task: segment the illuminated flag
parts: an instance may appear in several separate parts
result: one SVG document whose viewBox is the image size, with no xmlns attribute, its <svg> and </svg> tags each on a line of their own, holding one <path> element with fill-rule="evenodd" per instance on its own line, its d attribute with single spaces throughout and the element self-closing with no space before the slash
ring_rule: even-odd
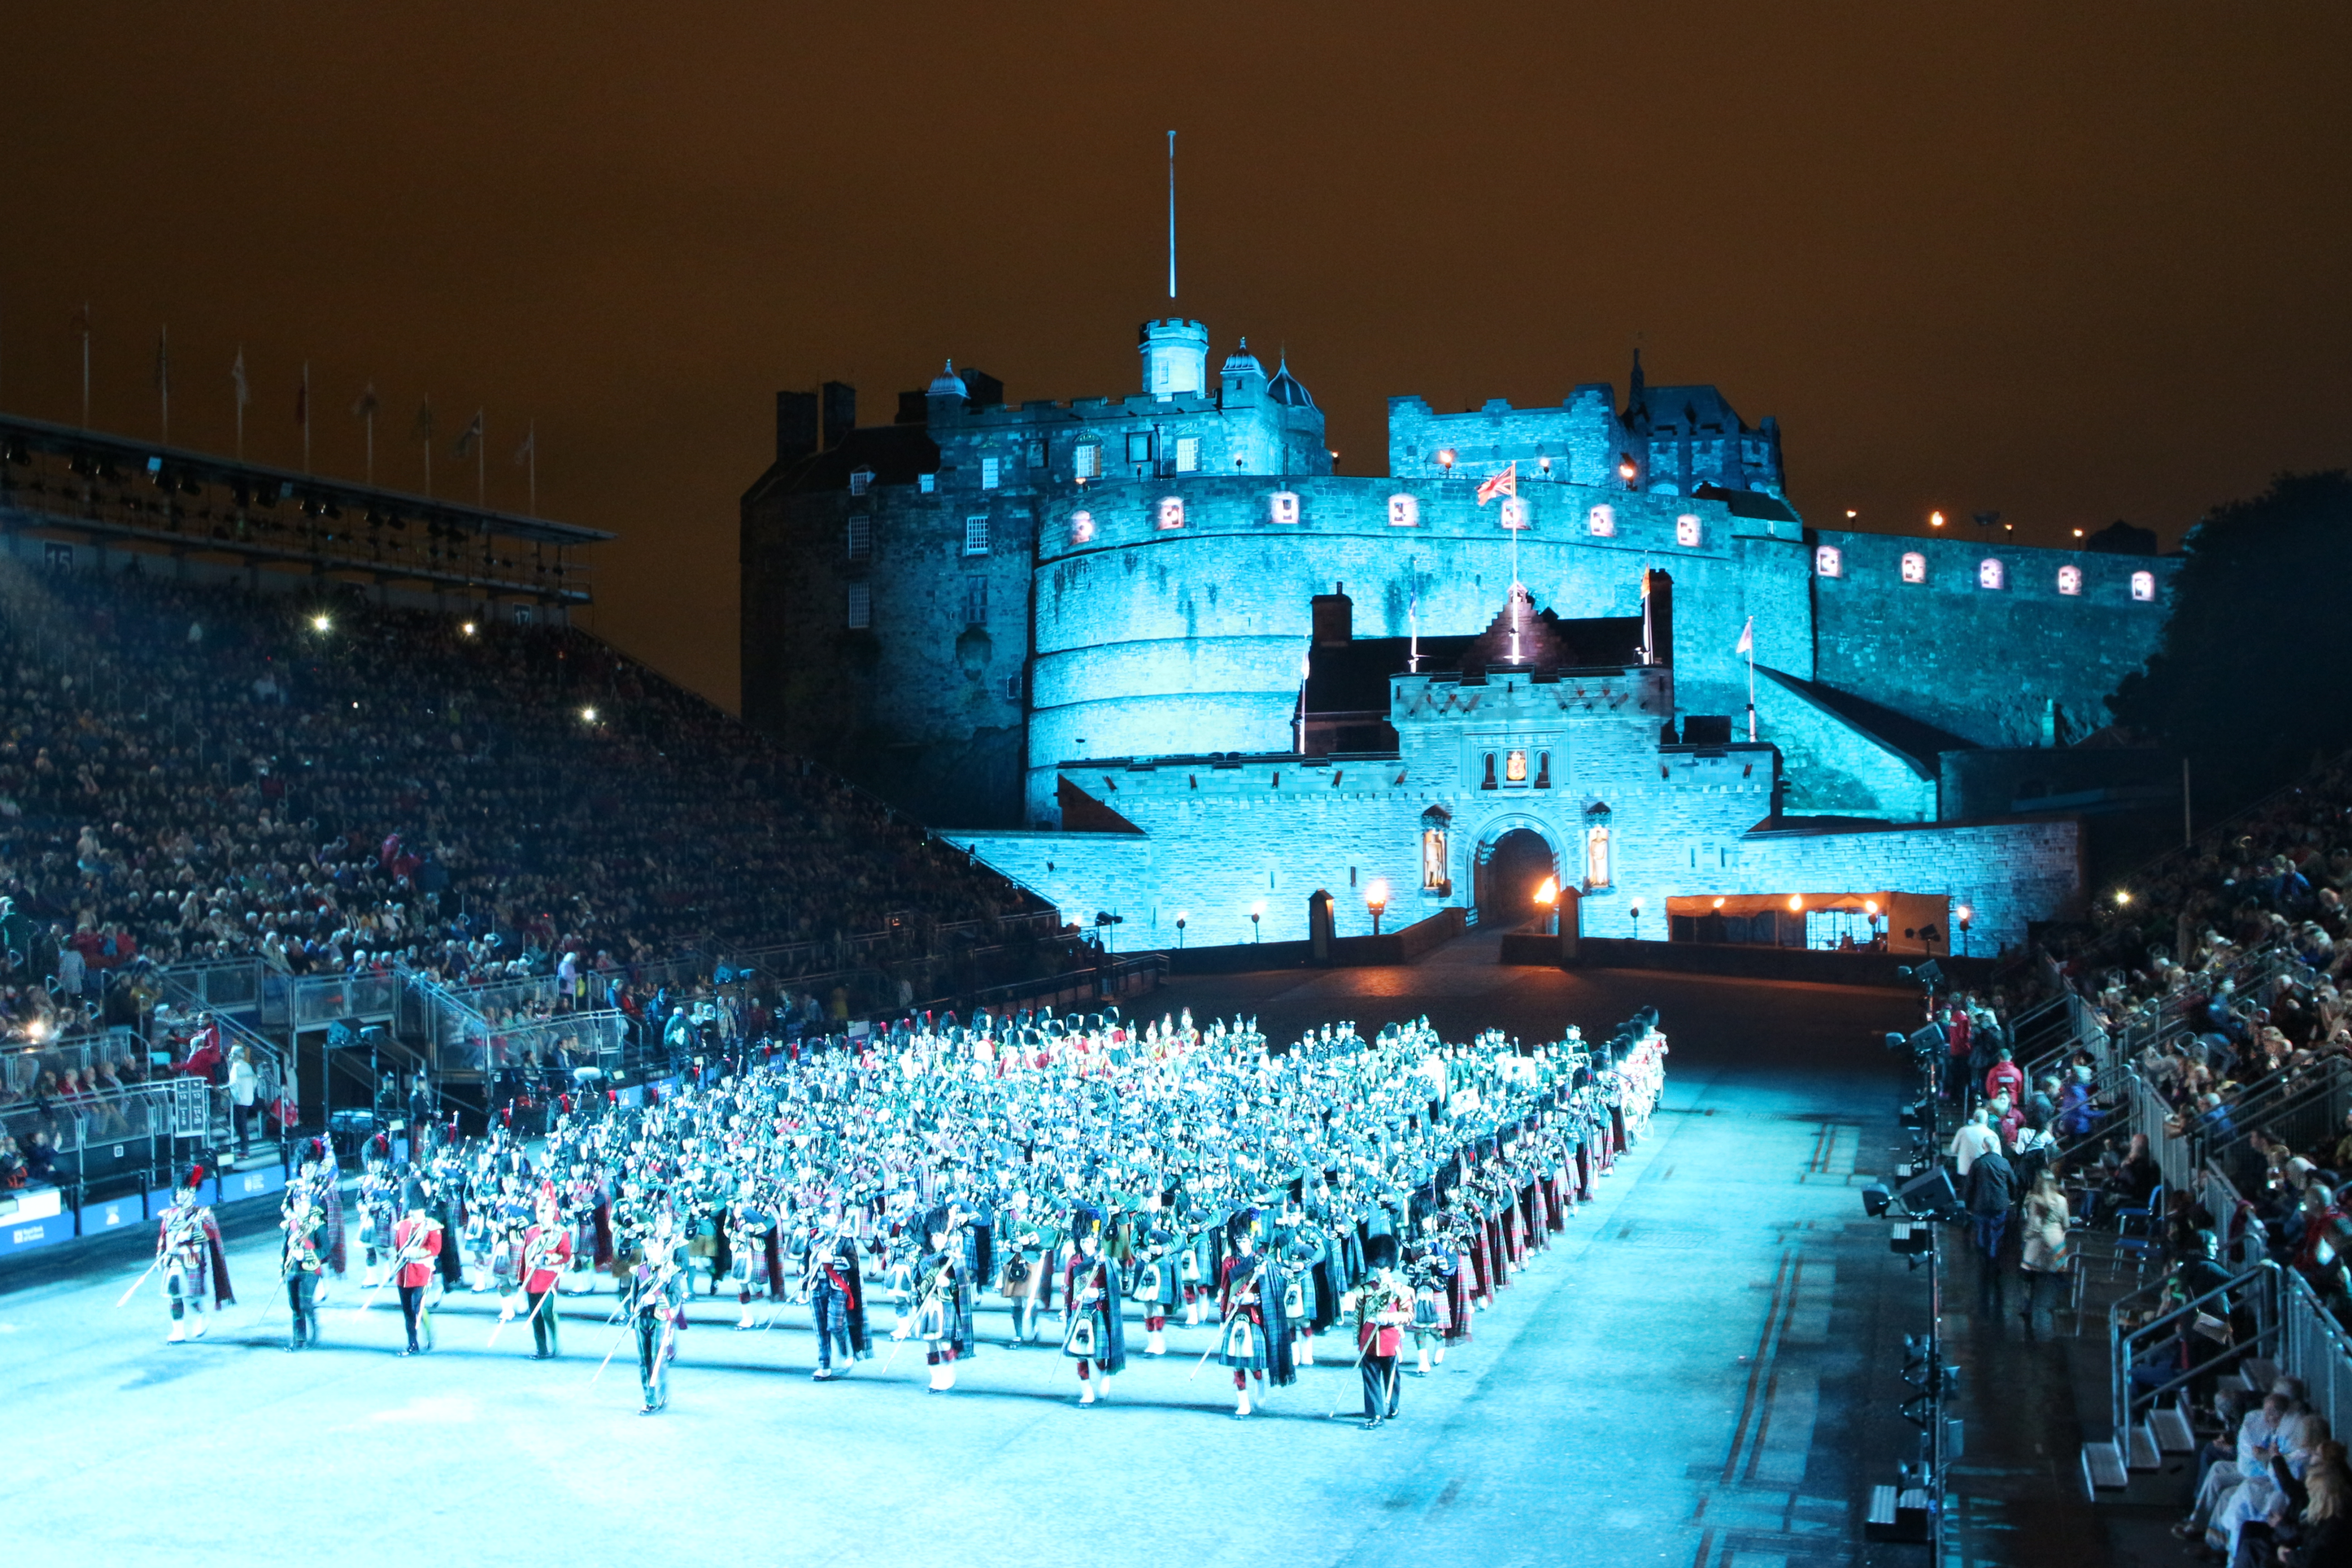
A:
<svg viewBox="0 0 2352 1568">
<path fill-rule="evenodd" d="M 477 442 L 484 434 L 484 413 L 478 409 L 473 420 L 456 440 L 453 448 L 455 457 L 462 458 L 471 454 Z"/>
<path fill-rule="evenodd" d="M 1505 469 L 1482 481 L 1476 490 L 1477 503 L 1483 507 L 1488 500 L 1499 496 L 1517 496 L 1515 459 Z"/>
<path fill-rule="evenodd" d="M 1752 656 L 1754 647 L 1753 635 L 1753 617 L 1749 616 L 1744 627 L 1735 648 L 1735 655 Z"/>
<path fill-rule="evenodd" d="M 535 423 L 530 428 L 523 442 L 516 448 L 512 460 L 516 466 L 524 466 L 530 462 L 535 454 Z"/>
</svg>

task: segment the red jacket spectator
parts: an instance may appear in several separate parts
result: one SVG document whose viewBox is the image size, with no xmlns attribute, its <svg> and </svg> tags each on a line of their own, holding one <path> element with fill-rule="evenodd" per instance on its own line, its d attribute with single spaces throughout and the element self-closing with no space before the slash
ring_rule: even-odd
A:
<svg viewBox="0 0 2352 1568">
<path fill-rule="evenodd" d="M 2010 1053 L 2004 1050 L 1997 1062 L 1987 1073 L 1984 1084 L 1984 1093 L 1988 1100 L 2006 1093 L 2014 1106 L 2022 1106 L 2024 1099 L 2025 1074 L 2011 1060 Z"/>
</svg>

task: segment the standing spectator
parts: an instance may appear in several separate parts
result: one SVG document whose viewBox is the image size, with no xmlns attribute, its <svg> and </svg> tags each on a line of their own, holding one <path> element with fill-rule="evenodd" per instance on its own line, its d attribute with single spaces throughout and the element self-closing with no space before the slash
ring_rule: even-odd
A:
<svg viewBox="0 0 2352 1568">
<path fill-rule="evenodd" d="M 1987 1100 L 1995 1100 L 2005 1094 L 2013 1105 L 2024 1101 L 2025 1079 L 2022 1070 L 2014 1064 L 2011 1051 L 2005 1047 L 1998 1051 L 1994 1064 L 1986 1074 L 1983 1080 L 1983 1091 Z"/>
<path fill-rule="evenodd" d="M 60 941 L 53 992 L 58 997 L 79 998 L 83 993 L 87 973 L 86 961 L 78 948 Z"/>
<path fill-rule="evenodd" d="M 2054 1332 L 2054 1311 L 2063 1296 L 2069 1266 L 2069 1206 L 2053 1170 L 2045 1163 L 2037 1170 L 2022 1207 L 2021 1266 L 2026 1276 L 2026 1302 L 2022 1312 L 2029 1339 L 2039 1339 L 2042 1327 L 2037 1316 L 2045 1310 L 2045 1296 L 2051 1330 Z"/>
<path fill-rule="evenodd" d="M 227 1074 L 227 1086 L 231 1121 L 233 1124 L 238 1158 L 242 1160 L 249 1152 L 250 1121 L 255 1103 L 257 1078 L 247 1047 L 239 1043 L 231 1052 Z"/>
<path fill-rule="evenodd" d="M 2005 1292 L 2000 1262 L 2011 1215 L 2018 1198 L 2014 1171 L 1998 1145 L 1976 1156 L 1969 1170 L 1966 1202 L 1980 1258 L 1979 1289 L 1980 1321 L 1997 1325 Z"/>
<path fill-rule="evenodd" d="M 1974 1162 L 1984 1154 L 1997 1150 L 2000 1142 L 1999 1135 L 1989 1125 L 1989 1113 L 1982 1108 L 1970 1114 L 1969 1121 L 1956 1132 L 1948 1152 L 1955 1164 L 1957 1176 L 1964 1184 L 1969 1176 Z"/>
</svg>

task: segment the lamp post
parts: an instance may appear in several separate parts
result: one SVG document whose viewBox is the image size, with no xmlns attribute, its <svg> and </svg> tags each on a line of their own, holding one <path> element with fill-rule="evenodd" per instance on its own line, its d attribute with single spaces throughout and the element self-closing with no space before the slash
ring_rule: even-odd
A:
<svg viewBox="0 0 2352 1568">
<path fill-rule="evenodd" d="M 1865 912 L 1868 919 L 1870 937 L 1870 946 L 1874 950 L 1878 943 L 1880 910 L 1876 900 L 1865 900 Z"/>
<path fill-rule="evenodd" d="M 1555 878 L 1549 876 L 1538 886 L 1534 895 L 1534 901 L 1542 914 L 1544 934 L 1556 934 L 1556 928 L 1552 923 L 1553 911 L 1558 900 L 1559 888 Z"/>
<path fill-rule="evenodd" d="M 1372 934 L 1380 936 L 1381 919 L 1390 900 L 1390 889 L 1384 879 L 1375 879 L 1367 889 L 1365 900 L 1372 921 Z"/>
<path fill-rule="evenodd" d="M 1175 921 L 1179 935 L 1180 951 L 1183 950 L 1188 916 L 1185 911 L 1178 911 Z"/>
<path fill-rule="evenodd" d="M 1961 904 L 1957 910 L 1958 923 L 1962 934 L 1963 956 L 1967 955 L 1969 933 L 1972 923 L 1973 912 L 1971 906 Z"/>
<path fill-rule="evenodd" d="M 1637 900 L 1629 904 L 1629 911 L 1632 921 L 1634 940 L 1639 940 L 1639 922 L 1643 912 L 1641 902 Z"/>
<path fill-rule="evenodd" d="M 1265 900 L 1260 900 L 1252 907 L 1250 917 L 1253 923 L 1255 942 L 1262 942 L 1262 919 L 1265 910 Z"/>
</svg>

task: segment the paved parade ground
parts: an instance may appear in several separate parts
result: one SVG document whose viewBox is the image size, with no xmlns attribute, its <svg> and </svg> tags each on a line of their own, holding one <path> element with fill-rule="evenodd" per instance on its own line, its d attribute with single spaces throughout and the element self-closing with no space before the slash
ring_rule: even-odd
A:
<svg viewBox="0 0 2352 1568">
<path fill-rule="evenodd" d="M 325 1348 L 286 1354 L 272 1237 L 231 1229 L 230 1268 L 240 1299 L 202 1342 L 173 1346 L 158 1294 L 114 1305 L 144 1258 L 0 1291 L 0 1357 L 9 1394 L 12 1561 L 31 1564 L 958 1563 L 1007 1559 L 1107 1564 L 1579 1563 L 1745 1568 L 1927 1562 L 1924 1549 L 1863 1545 L 1863 1500 L 1912 1449 L 1895 1409 L 1900 1335 L 1925 1328 L 1926 1293 L 1864 1215 L 1856 1189 L 1887 1163 L 1901 1077 L 1876 1036 L 1917 1016 L 1902 994 L 1623 973 L 1585 975 L 1501 968 L 1475 936 L 1409 967 L 1180 981 L 1151 1006 L 1257 1013 L 1271 1036 L 1348 1017 L 1363 1029 L 1424 1012 L 1452 1038 L 1489 1025 L 1548 1038 L 1571 1021 L 1600 1036 L 1644 1002 L 1657 1005 L 1674 1050 L 1653 1131 L 1433 1376 L 1406 1380 L 1401 1422 L 1366 1433 L 1344 1331 L 1318 1341 L 1318 1364 L 1239 1422 L 1221 1368 L 1193 1370 L 1213 1330 L 1171 1327 L 1166 1360 L 1136 1359 L 1103 1407 L 1079 1409 L 1072 1368 L 1051 1345 L 1010 1349 L 1002 1301 L 984 1296 L 980 1350 L 950 1395 L 928 1395 L 919 1344 L 886 1367 L 891 1311 L 876 1291 L 877 1358 L 835 1384 L 816 1384 L 807 1309 L 783 1308 L 766 1331 L 733 1332 L 734 1300 L 697 1297 L 666 1414 L 641 1418 L 630 1347 L 601 1374 L 610 1297 L 564 1297 L 563 1360 L 539 1364 L 519 1327 L 489 1348 L 495 1298 L 460 1295 L 438 1313 L 439 1350 L 404 1360 L 390 1293 L 362 1314 L 356 1264 L 321 1312 Z"/>
</svg>

